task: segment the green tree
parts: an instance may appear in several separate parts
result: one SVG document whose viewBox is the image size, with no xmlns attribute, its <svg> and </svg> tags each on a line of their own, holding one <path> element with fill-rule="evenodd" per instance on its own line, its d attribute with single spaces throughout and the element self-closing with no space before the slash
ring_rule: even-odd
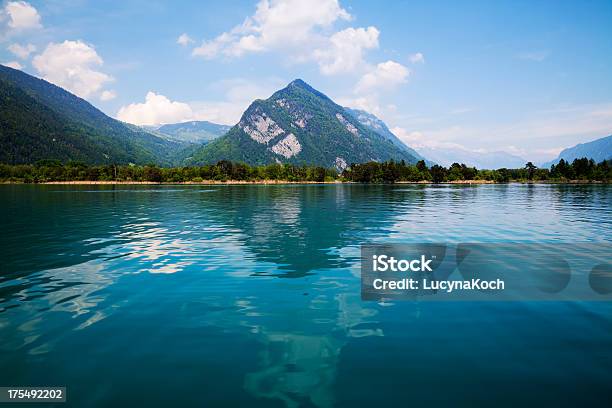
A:
<svg viewBox="0 0 612 408">
<path fill-rule="evenodd" d="M 527 164 L 526 162 L 525 169 L 527 170 L 528 180 L 533 180 L 533 178 L 535 171 L 537 168 L 532 162 L 528 162 Z"/>
<path fill-rule="evenodd" d="M 447 170 L 443 167 L 438 165 L 435 165 L 430 168 L 431 179 L 433 183 L 440 183 L 446 180 L 446 174 Z"/>
</svg>

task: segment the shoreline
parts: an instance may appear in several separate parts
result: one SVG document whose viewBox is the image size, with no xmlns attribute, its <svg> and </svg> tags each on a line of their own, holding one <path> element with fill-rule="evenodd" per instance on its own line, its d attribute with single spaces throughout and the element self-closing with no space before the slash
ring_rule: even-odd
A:
<svg viewBox="0 0 612 408">
<path fill-rule="evenodd" d="M 500 183 L 490 180 L 461 180 L 436 183 L 429 181 L 399 181 L 392 183 L 361 183 L 337 180 L 331 181 L 300 181 L 278 180 L 257 180 L 253 181 L 237 180 L 229 180 L 225 181 L 211 180 L 180 182 L 163 182 L 141 181 L 103 181 L 73 180 L 71 181 L 54 181 L 31 183 L 5 181 L 0 184 L 9 184 L 13 185 L 18 184 L 45 185 L 295 185 L 326 184 L 363 184 L 380 185 L 403 184 L 439 184 L 443 185 L 454 184 L 460 185 L 485 184 L 566 184 L 570 185 L 585 184 L 608 184 L 610 183 L 599 181 L 577 180 L 558 181 L 552 180 L 522 181 L 512 180 L 506 183 Z"/>
</svg>

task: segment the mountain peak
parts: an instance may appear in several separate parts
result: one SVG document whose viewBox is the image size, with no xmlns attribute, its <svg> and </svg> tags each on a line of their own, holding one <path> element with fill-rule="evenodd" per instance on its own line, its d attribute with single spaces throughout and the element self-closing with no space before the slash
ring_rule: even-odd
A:
<svg viewBox="0 0 612 408">
<path fill-rule="evenodd" d="M 276 92 L 271 98 L 272 99 L 284 98 L 289 97 L 293 97 L 299 94 L 303 95 L 308 94 L 317 98 L 325 99 L 325 103 L 330 103 L 336 105 L 337 109 L 341 109 L 341 107 L 337 106 L 328 96 L 314 88 L 303 80 L 299 78 L 289 83 L 286 87 Z"/>
<path fill-rule="evenodd" d="M 312 87 L 303 80 L 299 78 L 295 79 L 287 86 L 292 86 L 304 88 L 310 88 Z"/>
<path fill-rule="evenodd" d="M 284 89 L 289 91 L 294 90 L 299 90 L 314 94 L 318 96 L 322 96 L 328 99 L 323 93 L 317 90 L 303 80 L 298 78 L 294 80 L 290 83 Z"/>
</svg>

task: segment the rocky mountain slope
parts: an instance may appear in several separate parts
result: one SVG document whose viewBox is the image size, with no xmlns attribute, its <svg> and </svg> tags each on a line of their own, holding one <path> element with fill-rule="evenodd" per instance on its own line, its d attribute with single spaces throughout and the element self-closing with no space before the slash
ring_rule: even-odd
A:
<svg viewBox="0 0 612 408">
<path fill-rule="evenodd" d="M 292 82 L 285 88 L 276 92 L 268 99 L 254 101 L 243 114 L 239 123 L 226 134 L 196 151 L 186 162 L 194 164 L 213 163 L 223 159 L 251 164 L 285 163 L 319 165 L 326 167 L 335 167 L 340 170 L 351 164 L 370 161 L 404 160 L 408 163 L 415 163 L 419 157 L 363 124 L 351 114 L 320 92 L 299 79 Z"/>
<path fill-rule="evenodd" d="M 385 137 L 399 148 L 405 150 L 410 154 L 420 160 L 428 161 L 416 151 L 408 146 L 399 139 L 396 135 L 392 133 L 384 122 L 375 115 L 363 110 L 345 107 L 344 109 L 362 124 L 371 130 Z"/>
</svg>

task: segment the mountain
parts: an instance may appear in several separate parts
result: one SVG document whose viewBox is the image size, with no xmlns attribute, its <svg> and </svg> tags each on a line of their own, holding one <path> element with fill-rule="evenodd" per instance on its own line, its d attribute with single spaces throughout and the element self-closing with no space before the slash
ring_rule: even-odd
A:
<svg viewBox="0 0 612 408">
<path fill-rule="evenodd" d="M 521 157 L 502 151 L 484 153 L 458 148 L 439 148 L 423 147 L 417 149 L 421 154 L 437 164 L 447 167 L 455 162 L 465 164 L 471 167 L 475 167 L 479 169 L 518 168 L 524 167 L 527 161 Z"/>
<path fill-rule="evenodd" d="M 184 142 L 195 143 L 207 143 L 227 133 L 231 128 L 231 126 L 217 124 L 206 121 L 192 121 L 188 122 L 172 124 L 167 124 L 155 129 L 155 131 L 172 139 Z"/>
<path fill-rule="evenodd" d="M 394 134 L 390 131 L 384 122 L 374 115 L 363 110 L 344 107 L 345 111 L 351 115 L 367 128 L 383 136 L 393 143 L 397 147 L 404 150 L 419 160 L 427 160 L 416 151 L 405 144 Z"/>
<path fill-rule="evenodd" d="M 173 154 L 182 148 L 183 144 L 155 136 L 139 128 L 130 126 L 107 116 L 86 101 L 53 84 L 20 71 L 0 65 L 0 162 L 13 164 L 24 163 L 33 163 L 42 159 L 56 159 L 62 161 L 80 161 L 93 164 L 114 163 L 130 163 L 145 164 L 150 163 L 171 164 Z"/>
<path fill-rule="evenodd" d="M 571 163 L 574 159 L 586 157 L 587 158 L 592 159 L 597 163 L 612 159 L 612 135 L 610 135 L 587 143 L 579 144 L 569 148 L 564 149 L 557 158 L 549 162 L 541 164 L 541 167 L 549 168 L 553 164 L 557 164 L 562 159 Z"/>
<path fill-rule="evenodd" d="M 409 163 L 416 163 L 419 159 L 405 149 L 399 147 L 386 137 L 370 129 L 325 95 L 298 79 L 292 82 L 285 88 L 276 92 L 268 99 L 254 101 L 243 114 L 239 123 L 223 136 L 211 142 L 194 153 L 186 162 L 193 164 L 213 163 L 223 159 L 251 164 L 284 163 L 318 165 L 326 167 L 335 167 L 340 170 L 350 164 L 370 161 L 403 160 Z"/>
</svg>

